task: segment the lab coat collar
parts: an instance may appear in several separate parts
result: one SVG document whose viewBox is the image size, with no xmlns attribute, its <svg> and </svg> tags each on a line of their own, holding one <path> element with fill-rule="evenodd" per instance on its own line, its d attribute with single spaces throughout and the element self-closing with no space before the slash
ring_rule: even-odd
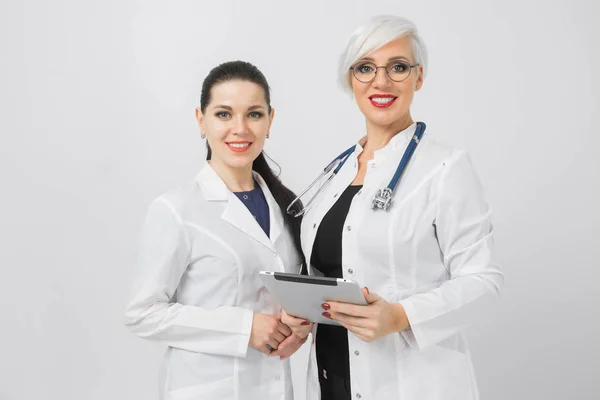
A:
<svg viewBox="0 0 600 400">
<path fill-rule="evenodd" d="M 402 131 L 393 136 L 387 145 L 380 149 L 375 151 L 374 154 L 376 158 L 383 155 L 391 150 L 395 150 L 401 147 L 405 147 L 410 140 L 413 136 L 416 130 L 416 122 L 415 122 Z M 367 140 L 367 136 L 363 136 L 356 144 L 356 150 L 355 154 L 359 155 L 363 150 Z"/>
<path fill-rule="evenodd" d="M 257 173 L 253 171 L 253 177 L 262 189 L 269 207 L 270 227 L 270 237 L 267 237 L 265 233 L 243 203 L 238 199 L 236 195 L 229 190 L 221 178 L 207 162 L 198 175 L 196 179 L 207 201 L 227 201 L 227 204 L 221 217 L 228 222 L 262 244 L 271 249 L 275 248 L 273 244 L 281 234 L 283 223 L 283 219 L 279 211 L 279 207 L 267 186 L 263 178 Z"/>
<path fill-rule="evenodd" d="M 207 201 L 224 201 L 228 200 L 230 192 L 229 190 L 221 178 L 207 162 L 198 174 L 197 173 L 196 179 L 201 189 L 203 194 Z"/>
</svg>

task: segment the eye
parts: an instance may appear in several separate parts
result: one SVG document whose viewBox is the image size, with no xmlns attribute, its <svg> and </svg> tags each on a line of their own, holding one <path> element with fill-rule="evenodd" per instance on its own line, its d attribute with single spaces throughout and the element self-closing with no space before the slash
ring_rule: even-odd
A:
<svg viewBox="0 0 600 400">
<path fill-rule="evenodd" d="M 394 63 L 396 64 L 392 64 L 389 69 L 394 72 L 401 73 L 406 71 L 409 67 L 410 66 L 406 63 Z"/>
<path fill-rule="evenodd" d="M 218 118 L 227 118 L 231 115 L 228 112 L 224 111 L 220 111 L 215 114 Z"/>
<path fill-rule="evenodd" d="M 369 64 L 361 64 L 356 67 L 356 70 L 361 73 L 368 73 L 373 71 L 373 67 Z"/>
<path fill-rule="evenodd" d="M 250 113 L 249 113 L 248 117 L 258 119 L 263 117 L 263 114 L 260 112 L 252 112 Z"/>
</svg>

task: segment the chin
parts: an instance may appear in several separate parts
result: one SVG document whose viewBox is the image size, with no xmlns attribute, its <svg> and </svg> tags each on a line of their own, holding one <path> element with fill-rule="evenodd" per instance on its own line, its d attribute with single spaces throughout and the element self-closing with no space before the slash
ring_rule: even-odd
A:
<svg viewBox="0 0 600 400">
<path fill-rule="evenodd" d="M 227 160 L 227 165 L 232 168 L 238 169 L 239 168 L 245 168 L 252 165 L 253 161 L 257 157 L 249 155 L 246 155 L 242 156 L 232 157 Z"/>
<path fill-rule="evenodd" d="M 367 116 L 368 121 L 373 125 L 385 127 L 391 125 L 397 121 L 399 119 L 395 116 L 391 115 L 384 115 L 386 116 L 378 115 L 374 115 L 376 116 L 370 115 L 372 116 Z"/>
</svg>

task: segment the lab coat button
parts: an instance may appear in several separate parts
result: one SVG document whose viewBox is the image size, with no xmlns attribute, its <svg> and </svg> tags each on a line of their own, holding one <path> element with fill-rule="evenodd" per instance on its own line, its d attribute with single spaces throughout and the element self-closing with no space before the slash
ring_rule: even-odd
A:
<svg viewBox="0 0 600 400">
<path fill-rule="evenodd" d="M 360 398 L 358 399 L 362 398 L 361 394 L 360 393 L 356 393 L 356 398 Z"/>
<path fill-rule="evenodd" d="M 315 222 L 313 225 L 313 229 L 316 229 L 317 224 Z"/>
<path fill-rule="evenodd" d="M 360 352 L 357 350 L 353 353 L 357 356 L 359 356 Z"/>
<path fill-rule="evenodd" d="M 275 378 L 278 382 L 280 380 L 280 376 L 276 376 Z"/>
<path fill-rule="evenodd" d="M 347 271 L 349 274 L 353 274 L 353 269 L 349 268 L 351 269 L 347 269 L 349 270 Z"/>
<path fill-rule="evenodd" d="M 352 227 L 351 229 L 351 226 L 347 226 L 347 230 L 350 231 L 351 231 Z"/>
</svg>

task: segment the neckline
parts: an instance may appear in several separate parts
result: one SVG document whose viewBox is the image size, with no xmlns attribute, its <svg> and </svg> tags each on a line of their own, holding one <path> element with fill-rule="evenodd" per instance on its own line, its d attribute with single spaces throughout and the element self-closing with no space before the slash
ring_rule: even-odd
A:
<svg viewBox="0 0 600 400">
<path fill-rule="evenodd" d="M 249 191 L 238 191 L 232 193 L 236 194 L 247 194 L 252 193 L 258 190 L 259 189 L 258 185 L 256 186 L 255 187 L 255 188 Z"/>
<path fill-rule="evenodd" d="M 260 190 L 260 187 L 257 181 L 255 179 L 254 182 L 254 188 L 248 191 L 235 191 L 232 193 L 237 194 L 248 194 L 258 191 L 256 190 Z"/>
</svg>

